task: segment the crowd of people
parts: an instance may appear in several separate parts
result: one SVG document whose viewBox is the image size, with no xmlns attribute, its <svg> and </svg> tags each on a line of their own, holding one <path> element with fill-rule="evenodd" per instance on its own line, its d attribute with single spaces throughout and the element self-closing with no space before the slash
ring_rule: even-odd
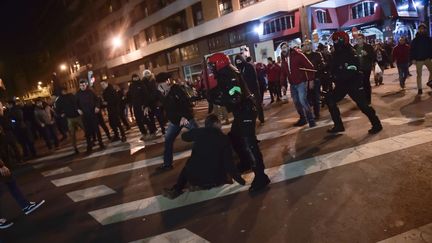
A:
<svg viewBox="0 0 432 243">
<path fill-rule="evenodd" d="M 270 96 L 270 103 L 279 102 L 289 89 L 299 119 L 293 125 L 315 127 L 323 106 L 327 105 L 334 126 L 327 130 L 331 134 L 345 131 L 337 103 L 348 94 L 372 124 L 367 133 L 375 134 L 384 129 L 372 105 L 370 73 L 381 73 L 381 79 L 375 79 L 376 85 L 383 85 L 382 72 L 396 63 L 401 89 L 405 90 L 405 81 L 409 74 L 408 67 L 412 64 L 416 64 L 418 94 L 422 95 L 422 66 L 426 65 L 431 75 L 432 67 L 432 39 L 427 35 L 426 26 L 422 24 L 410 46 L 404 37 L 399 38 L 397 46 L 393 42 L 369 44 L 363 34 L 358 34 L 353 45 L 347 33 L 339 30 L 332 35 L 333 46 L 319 45 L 315 51 L 311 40 L 305 40 L 301 46 L 292 46 L 286 42 L 281 43 L 281 55 L 276 61 L 269 57 L 266 64 L 256 63 L 240 54 L 235 56 L 233 65 L 228 57 L 220 52 L 207 57 L 205 70 L 195 83 L 173 81 L 157 82 L 154 74 L 149 70 L 144 70 L 141 77 L 133 73 L 127 89 L 121 89 L 105 80 L 100 81 L 102 92 L 98 96 L 86 78 L 79 81 L 79 90 L 74 94 L 68 93 L 66 87 L 53 99 L 39 99 L 24 104 L 18 100 L 6 101 L 6 109 L 0 109 L 0 171 L 11 193 L 26 213 L 42 205 L 43 201 L 34 203 L 24 199 L 8 169 L 11 165 L 21 163 L 38 155 L 35 145 L 35 139 L 43 139 L 48 150 L 55 150 L 62 142 L 70 137 L 75 154 L 80 153 L 76 136 L 78 129 L 84 130 L 88 154 L 92 152 L 96 142 L 102 150 L 105 146 L 99 126 L 110 141 L 127 142 L 126 131 L 132 127 L 130 115 L 139 129 L 143 141 L 155 139 L 159 131 L 165 136 L 163 162 L 156 170 L 160 173 L 173 169 L 173 144 L 183 128 L 188 129 L 181 136 L 184 141 L 193 142 L 192 154 L 179 176 L 177 183 L 163 192 L 166 197 L 175 198 L 182 194 L 187 184 L 191 185 L 190 190 L 207 189 L 227 183 L 232 183 L 232 179 L 242 185 L 246 184 L 241 173 L 252 170 L 255 176 L 249 190 L 252 194 L 266 188 L 270 181 L 264 171 L 265 166 L 256 135 L 256 119 L 262 126 L 265 122 L 263 106 L 264 94 L 268 89 Z M 200 128 L 194 117 L 193 102 L 204 97 L 209 101 L 209 115 L 205 120 L 205 126 Z M 226 136 L 221 129 L 222 121 L 229 123 L 228 111 L 234 117 L 230 132 Z M 111 130 L 106 126 L 104 116 L 106 112 Z M 236 152 L 239 162 L 235 164 L 232 151 Z M 0 219 L 0 228 L 10 222 Z M 427 84 L 432 87 L 432 79 L 430 74 Z"/>
</svg>

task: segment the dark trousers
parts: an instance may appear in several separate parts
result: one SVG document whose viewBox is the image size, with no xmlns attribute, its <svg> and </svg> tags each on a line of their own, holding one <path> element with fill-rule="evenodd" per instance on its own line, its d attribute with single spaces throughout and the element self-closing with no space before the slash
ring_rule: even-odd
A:
<svg viewBox="0 0 432 243">
<path fill-rule="evenodd" d="M 55 131 L 55 126 L 54 124 L 48 125 L 48 124 L 43 127 L 40 127 L 40 130 L 39 130 L 48 148 L 51 149 L 52 147 L 52 143 L 54 143 L 55 147 L 57 147 L 59 146 L 59 142 Z"/>
<path fill-rule="evenodd" d="M 150 111 L 149 117 L 152 117 L 153 119 L 153 123 L 156 128 L 154 117 L 156 118 L 160 126 L 162 133 L 165 134 L 165 121 L 163 109 L 162 107 L 154 106 L 156 107 L 152 107 Z"/>
<path fill-rule="evenodd" d="M 147 129 L 145 128 L 145 124 L 149 130 L 150 134 L 154 134 L 156 131 L 157 130 L 155 126 L 154 122 L 152 123 L 149 118 L 149 116 L 144 116 L 144 114 L 143 107 L 140 105 L 134 105 L 133 107 L 133 111 L 136 121 L 137 124 L 141 133 L 141 134 L 146 135 L 147 133 Z"/>
<path fill-rule="evenodd" d="M 120 118 L 123 125 L 127 130 L 130 129 L 130 125 L 128 121 L 127 116 L 128 110 L 126 106 L 120 109 Z"/>
<path fill-rule="evenodd" d="M 7 187 L 9 192 L 20 207 L 23 209 L 30 204 L 29 203 L 29 202 L 25 197 L 17 185 L 16 182 L 15 178 L 12 176 L 10 176 L 6 178 L 2 178 L 2 179 L 4 183 Z"/>
<path fill-rule="evenodd" d="M 397 64 L 398 71 L 399 77 L 400 87 L 403 88 L 405 87 L 405 83 L 407 76 L 408 78 L 409 68 L 409 64 L 408 63 L 404 63 L 402 64 Z"/>
<path fill-rule="evenodd" d="M 58 116 L 55 120 L 56 120 L 56 123 L 58 131 L 59 131 L 62 136 L 62 140 L 67 138 L 68 127 L 67 118 Z"/>
<path fill-rule="evenodd" d="M 252 187 L 258 185 L 268 182 L 268 176 L 264 173 L 265 168 L 262 154 L 259 147 L 256 137 L 242 137 L 234 133 L 230 132 L 229 135 L 231 141 L 234 149 L 238 156 L 240 160 L 240 164 L 238 165 L 239 171 L 245 171 L 251 168 L 254 173 L 254 179 L 252 183 Z"/>
<path fill-rule="evenodd" d="M 274 100 L 275 95 L 276 96 L 278 101 L 279 100 L 281 99 L 281 88 L 279 82 L 269 82 L 269 90 L 272 103 Z"/>
<path fill-rule="evenodd" d="M 87 148 L 89 148 L 93 147 L 94 138 L 97 137 L 97 139 L 99 143 L 99 145 L 103 145 L 100 131 L 98 125 L 97 115 L 95 114 L 84 114 L 83 119 L 86 140 L 87 144 Z"/>
<path fill-rule="evenodd" d="M 366 69 L 368 70 L 363 70 L 363 74 L 362 83 L 364 91 L 366 98 L 366 102 L 367 100 L 368 104 L 371 104 L 371 85 L 370 81 L 371 69 Z"/>
<path fill-rule="evenodd" d="M 164 160 L 164 165 L 167 166 L 171 166 L 173 162 L 173 150 L 174 142 L 176 138 L 180 133 L 183 127 L 184 126 L 177 125 L 170 122 L 168 124 L 167 131 L 165 135 L 164 152 L 163 158 Z M 190 119 L 192 120 L 189 120 L 189 124 L 184 127 L 188 129 L 190 130 L 196 128 L 198 128 L 198 125 L 194 119 Z"/>
<path fill-rule="evenodd" d="M 336 103 L 341 100 L 348 94 L 358 107 L 368 118 L 372 126 L 377 126 L 381 124 L 379 119 L 376 115 L 375 111 L 368 103 L 364 91 L 362 84 L 354 81 L 350 82 L 352 83 L 346 82 L 350 85 L 342 84 L 336 84 L 334 90 L 327 95 L 326 99 L 330 114 L 336 128 L 337 127 L 343 127 L 342 120 L 340 116 L 340 111 Z"/>
<path fill-rule="evenodd" d="M 18 140 L 22 147 L 24 157 L 28 157 L 29 155 L 36 156 L 36 150 L 35 150 L 33 138 L 31 136 L 30 131 L 29 133 L 28 128 L 16 128 L 14 132 Z"/>
<path fill-rule="evenodd" d="M 96 114 L 97 118 L 97 122 L 98 126 L 102 127 L 102 128 L 104 132 L 108 138 L 108 139 L 112 139 L 111 138 L 110 132 L 104 120 L 103 116 L 101 112 L 100 112 Z M 93 137 L 94 139 L 96 138 L 94 137 Z M 99 132 L 99 129 L 98 130 Z"/>
<path fill-rule="evenodd" d="M 125 137 L 125 132 L 120 122 L 120 117 L 119 112 L 112 112 L 108 111 L 108 117 L 110 126 L 114 133 L 114 137 L 117 138 L 119 138 L 119 131 L 122 138 Z"/>
<path fill-rule="evenodd" d="M 314 79 L 314 85 L 313 89 L 308 89 L 307 93 L 307 97 L 310 105 L 312 106 L 315 118 L 321 117 L 320 116 L 320 107 L 321 89 L 321 84 L 320 80 L 316 79 L 315 81 Z"/>
</svg>

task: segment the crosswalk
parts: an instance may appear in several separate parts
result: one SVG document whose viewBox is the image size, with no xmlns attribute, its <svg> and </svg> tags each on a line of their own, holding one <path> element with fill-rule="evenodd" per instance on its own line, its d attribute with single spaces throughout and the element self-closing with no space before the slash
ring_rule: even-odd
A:
<svg viewBox="0 0 432 243">
<path fill-rule="evenodd" d="M 432 142 L 432 128 L 426 128 L 422 126 L 417 130 L 350 147 L 335 151 L 267 168 L 266 172 L 270 177 L 273 184 L 351 164 L 427 143 Z M 102 208 L 90 208 L 87 213 L 95 220 L 102 225 L 108 225 L 123 222 L 137 218 L 160 213 L 170 210 L 175 210 L 185 206 L 191 205 L 243 192 L 248 189 L 248 185 L 242 186 L 235 183 L 205 191 L 187 192 L 174 200 L 167 199 L 156 192 L 155 195 L 137 200 L 128 201 Z M 65 191 L 65 193 L 74 203 L 78 203 L 102 197 L 117 195 L 115 190 L 104 184 L 105 178 L 161 164 L 163 160 L 162 155 L 151 158 L 94 170 L 77 173 L 72 165 L 46 170 L 41 169 L 41 174 L 50 180 L 55 187 L 61 188 L 71 185 L 75 185 L 73 191 Z M 258 134 L 258 139 L 264 142 L 296 134 L 308 133 L 313 130 L 333 125 L 330 119 L 318 121 L 316 128 L 300 127 L 291 127 Z M 104 150 L 95 152 L 80 159 L 96 158 L 124 151 L 130 150 L 132 154 L 139 150 L 143 145 L 139 143 L 138 138 L 133 138 L 126 144 L 117 143 Z M 199 239 L 203 242 L 209 242 L 185 229 L 175 231 L 133 242 L 160 242 L 164 239 L 170 239 L 173 235 L 180 236 L 186 239 Z M 382 120 L 383 124 L 389 128 L 393 126 L 401 126 L 415 122 L 425 121 L 425 117 L 390 117 Z M 175 161 L 190 157 L 192 151 L 187 150 L 174 154 Z M 368 121 L 363 117 L 352 116 L 343 118 L 344 122 L 354 122 L 362 119 L 366 122 Z M 84 185 L 86 181 L 99 179 L 97 184 L 93 183 L 89 188 Z M 277 123 L 288 124 L 296 121 L 292 119 L 282 119 Z M 243 175 L 249 184 L 252 180 L 253 173 Z M 163 144 L 163 137 L 154 140 L 154 144 Z M 133 130 L 130 134 L 136 134 Z M 202 242 L 197 240 L 191 242 Z"/>
</svg>

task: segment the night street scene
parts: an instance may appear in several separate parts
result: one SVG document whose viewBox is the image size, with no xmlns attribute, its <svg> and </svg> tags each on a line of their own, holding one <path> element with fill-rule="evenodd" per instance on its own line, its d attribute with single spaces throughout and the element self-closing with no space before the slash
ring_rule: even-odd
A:
<svg viewBox="0 0 432 243">
<path fill-rule="evenodd" d="M 0 232 L 0 243 L 244 243 L 432 243 L 432 1 L 414 0 L 1 0 L 0 5 Z"/>
</svg>

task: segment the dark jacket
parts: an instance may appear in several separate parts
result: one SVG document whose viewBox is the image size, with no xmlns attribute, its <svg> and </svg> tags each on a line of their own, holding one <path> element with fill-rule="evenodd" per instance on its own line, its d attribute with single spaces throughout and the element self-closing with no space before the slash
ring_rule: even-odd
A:
<svg viewBox="0 0 432 243">
<path fill-rule="evenodd" d="M 65 114 L 66 118 L 75 118 L 81 116 L 78 112 L 79 107 L 78 106 L 78 101 L 76 96 L 72 94 L 69 94 L 71 93 L 63 95 L 63 94 L 59 96 L 55 103 L 55 108 L 57 113 L 60 114 Z"/>
<path fill-rule="evenodd" d="M 361 82 L 361 74 L 359 66 L 359 59 L 355 56 L 355 52 L 353 48 L 349 45 L 343 49 L 337 50 L 333 53 L 330 63 L 331 68 L 331 73 L 336 83 L 344 83 L 357 82 L 357 83 Z M 348 68 L 352 67 L 353 69 Z"/>
<path fill-rule="evenodd" d="M 188 181 L 191 185 L 198 186 L 214 186 L 233 182 L 226 176 L 229 174 L 233 177 L 239 176 L 232 157 L 232 150 L 229 138 L 221 130 L 214 128 L 196 128 L 182 134 L 182 140 L 189 142 L 194 142 L 190 159 L 186 163 L 185 168 Z"/>
<path fill-rule="evenodd" d="M 148 96 L 147 101 L 149 103 L 150 107 L 156 107 L 161 106 L 162 95 L 160 91 L 158 90 L 156 81 L 154 77 L 153 77 L 149 79 L 143 77 L 143 81 L 146 87 L 148 92 Z"/>
<path fill-rule="evenodd" d="M 417 33 L 416 36 L 411 43 L 410 58 L 411 60 L 422 61 L 432 57 L 432 40 L 429 36 L 425 34 L 421 34 Z"/>
<path fill-rule="evenodd" d="M 148 98 L 149 96 L 149 92 L 146 85 L 145 84 L 142 80 L 138 81 L 131 81 L 129 88 L 128 95 L 128 99 L 131 105 L 136 106 L 145 106 L 145 107 L 149 106 L 149 102 Z"/>
<path fill-rule="evenodd" d="M 260 90 L 257 77 L 256 71 L 254 66 L 246 61 L 241 55 L 236 55 L 235 59 L 236 61 L 236 65 L 239 70 L 241 75 L 249 90 L 256 97 L 260 97 Z M 237 64 L 237 60 L 239 60 L 242 62 L 239 64 Z"/>
<path fill-rule="evenodd" d="M 119 115 L 120 109 L 120 98 L 116 92 L 111 84 L 108 84 L 108 87 L 104 90 L 103 91 L 102 96 L 104 101 L 107 102 L 107 110 L 110 116 L 111 115 Z"/>
<path fill-rule="evenodd" d="M 317 70 L 317 73 L 315 74 L 316 78 L 321 79 L 322 77 L 322 73 L 324 72 L 325 64 L 323 56 L 318 52 L 317 52 L 312 51 L 308 53 L 304 53 L 304 54 L 313 65 L 315 70 Z"/>
<path fill-rule="evenodd" d="M 358 44 L 354 46 L 355 53 L 357 57 L 359 60 L 360 69 L 365 71 L 370 70 L 371 70 L 376 59 L 376 54 L 373 47 L 370 44 L 364 43 L 362 48 Z"/>
<path fill-rule="evenodd" d="M 288 57 L 282 58 L 281 73 L 281 83 L 283 86 L 287 78 L 289 83 L 294 85 L 302 83 L 307 81 L 314 80 L 314 72 L 310 72 L 302 70 L 299 68 L 314 69 L 313 65 L 304 54 L 294 49 L 290 49 Z M 290 58 L 289 62 L 291 66 L 288 66 L 288 58 Z"/>
<path fill-rule="evenodd" d="M 193 111 L 191 102 L 187 95 L 179 85 L 175 84 L 171 86 L 171 88 L 164 100 L 164 106 L 166 113 L 167 120 L 176 125 L 179 125 L 181 118 L 184 117 L 189 120 L 193 118 Z"/>
<path fill-rule="evenodd" d="M 98 99 L 94 92 L 88 88 L 85 91 L 79 90 L 76 94 L 79 109 L 83 110 L 84 115 L 90 115 L 95 114 L 95 108 L 100 106 Z"/>
</svg>

